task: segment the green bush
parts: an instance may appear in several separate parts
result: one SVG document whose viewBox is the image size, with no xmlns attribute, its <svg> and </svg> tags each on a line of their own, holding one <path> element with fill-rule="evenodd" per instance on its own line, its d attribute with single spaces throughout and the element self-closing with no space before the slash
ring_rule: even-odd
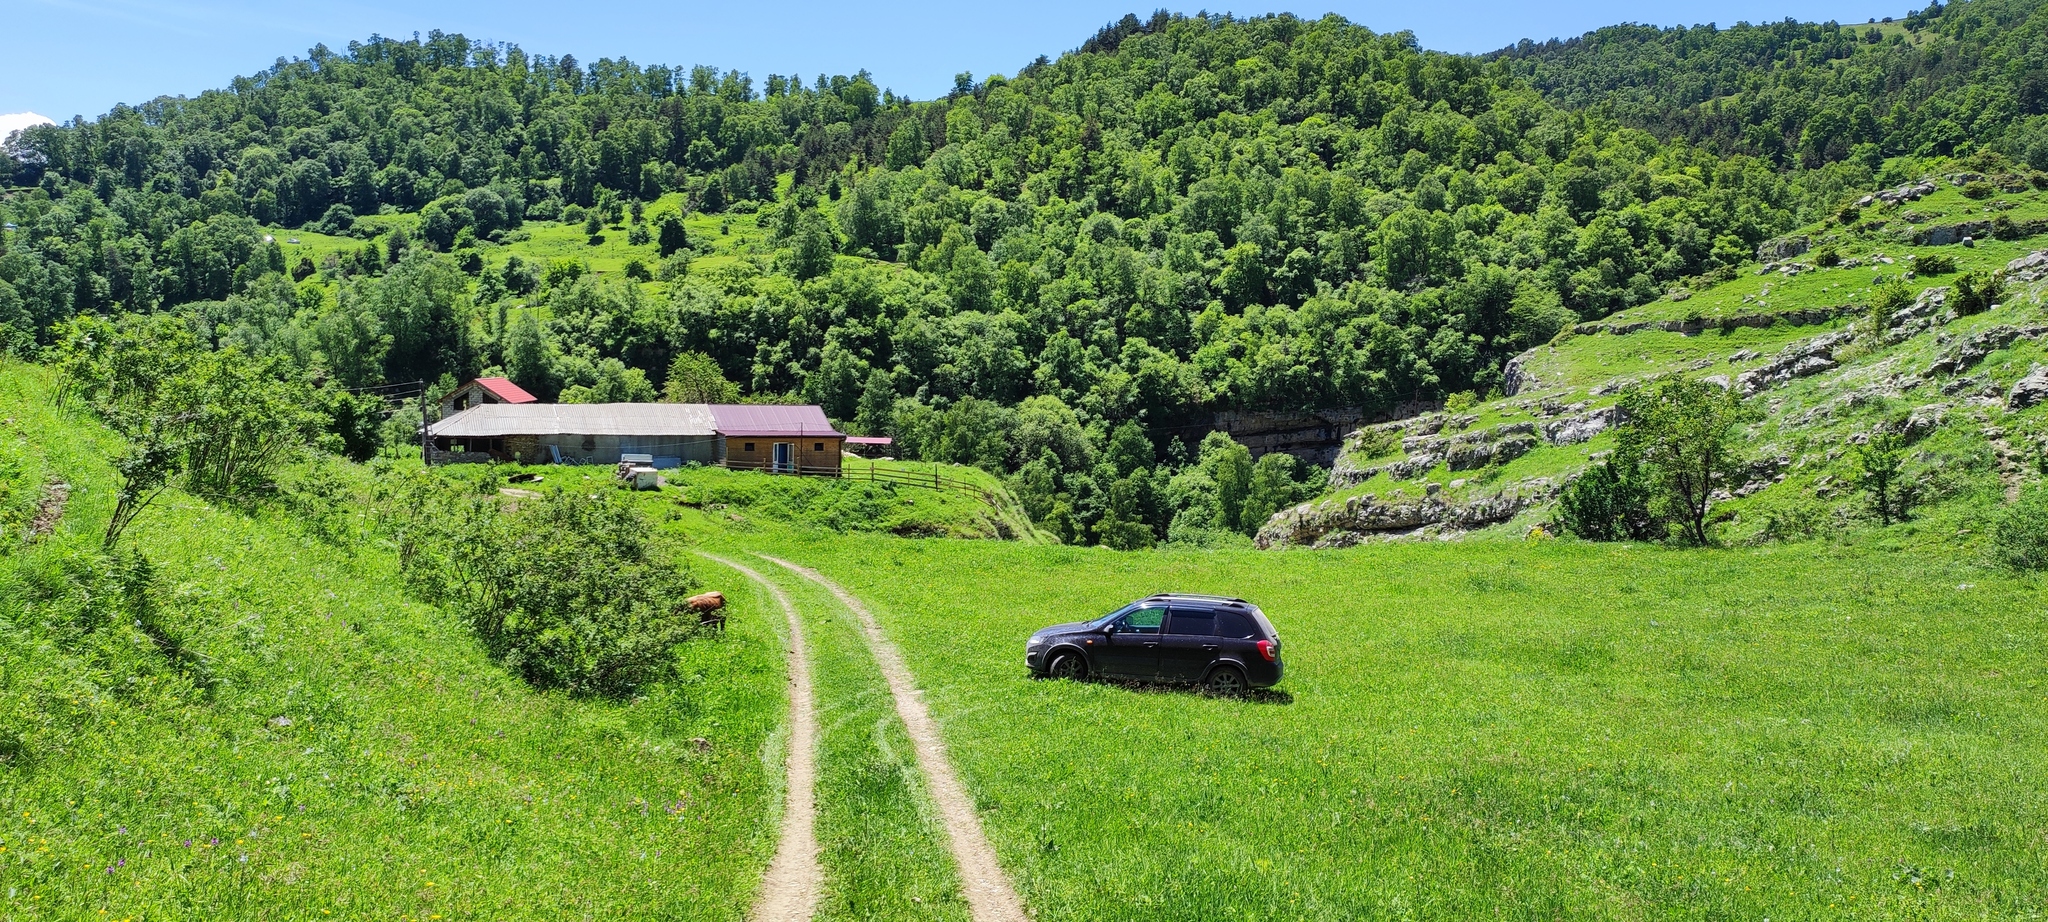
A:
<svg viewBox="0 0 2048 922">
<path fill-rule="evenodd" d="M 1814 254 L 1814 265 L 1824 268 L 1832 268 L 1841 264 L 1842 259 L 1838 250 L 1833 247 L 1823 247 Z"/>
<path fill-rule="evenodd" d="M 1626 457 L 1614 458 L 1591 468 L 1568 486 L 1560 497 L 1556 522 L 1562 532 L 1590 540 L 1648 540 L 1658 536 L 1659 527 L 1650 510 L 1651 489 L 1638 468 Z"/>
<path fill-rule="evenodd" d="M 1950 302 L 1958 316 L 1968 316 L 1984 312 L 1996 303 L 2004 293 L 2003 280 L 1996 275 L 1981 275 L 1975 272 L 1968 272 L 1959 277 L 1954 284 Z"/>
<path fill-rule="evenodd" d="M 413 592 L 464 617 L 492 657 L 534 686 L 620 697 L 664 676 L 674 660 L 674 648 L 697 631 L 698 621 L 682 604 L 697 584 L 678 561 L 681 553 L 650 537 L 651 527 L 630 505 L 609 491 L 586 495 L 557 490 L 512 504 L 492 488 L 488 470 L 471 490 L 454 489 L 442 476 L 420 474 L 388 497 L 400 548 L 402 573 Z"/>
<path fill-rule="evenodd" d="M 2018 500 L 1999 511 L 1991 530 L 1991 548 L 1993 555 L 2001 564 L 2017 570 L 2028 571 L 2048 570 L 2048 484 L 2037 483 L 2024 490 Z"/>
<path fill-rule="evenodd" d="M 1996 190 L 1990 183 L 1983 180 L 1975 180 L 1963 185 L 1962 194 L 1968 198 L 1980 200 L 1987 198 L 1994 194 Z"/>
<path fill-rule="evenodd" d="M 1941 254 L 1926 253 L 1913 256 L 1913 268 L 1915 273 L 1922 276 L 1937 276 L 1953 273 L 1957 267 L 1952 256 Z"/>
</svg>

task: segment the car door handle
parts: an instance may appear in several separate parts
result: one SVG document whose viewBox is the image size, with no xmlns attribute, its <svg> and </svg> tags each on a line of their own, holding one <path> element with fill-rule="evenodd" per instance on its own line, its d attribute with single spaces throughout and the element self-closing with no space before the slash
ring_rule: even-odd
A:
<svg viewBox="0 0 2048 922">
<path fill-rule="evenodd" d="M 1219 649 L 1219 646 L 1215 644 L 1206 644 L 1202 645 L 1201 649 L 1208 652 L 1213 652 Z"/>
<path fill-rule="evenodd" d="M 1143 647 L 1150 648 L 1155 648 L 1159 646 L 1158 642 L 1146 642 Z"/>
</svg>

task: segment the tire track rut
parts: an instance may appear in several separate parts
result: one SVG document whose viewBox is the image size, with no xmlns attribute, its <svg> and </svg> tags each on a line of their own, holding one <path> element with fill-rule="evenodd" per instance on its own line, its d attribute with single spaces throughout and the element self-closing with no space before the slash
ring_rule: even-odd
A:
<svg viewBox="0 0 2048 922">
<path fill-rule="evenodd" d="M 777 850 L 764 876 L 761 890 L 748 916 L 752 922 L 807 922 L 816 912 L 825 881 L 815 831 L 818 728 L 804 633 L 795 605 L 781 587 L 757 571 L 727 559 L 699 551 L 699 555 L 737 571 L 765 589 L 781 607 L 787 619 L 791 709 L 788 758 L 786 767 L 785 804 Z"/>
<path fill-rule="evenodd" d="M 916 758 L 946 827 L 949 847 L 956 862 L 972 918 L 978 922 L 1024 922 L 1028 919 L 982 828 L 970 798 L 952 768 L 942 739 L 899 651 L 885 636 L 872 614 L 855 596 L 814 570 L 771 556 L 756 554 L 828 590 L 858 618 L 871 651 L 890 688 L 898 714 L 914 746 Z"/>
</svg>

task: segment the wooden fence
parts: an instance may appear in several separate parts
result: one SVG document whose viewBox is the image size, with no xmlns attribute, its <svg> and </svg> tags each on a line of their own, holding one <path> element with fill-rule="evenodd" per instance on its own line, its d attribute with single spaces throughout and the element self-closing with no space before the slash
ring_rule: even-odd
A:
<svg viewBox="0 0 2048 922">
<path fill-rule="evenodd" d="M 728 469 L 759 471 L 778 474 L 822 477 L 911 486 L 971 494 L 992 508 L 1000 508 L 999 500 L 993 492 L 967 481 L 945 476 L 935 469 L 929 472 L 879 468 L 872 465 L 862 468 L 847 469 L 843 467 L 777 466 L 770 462 L 728 461 L 720 463 Z"/>
</svg>

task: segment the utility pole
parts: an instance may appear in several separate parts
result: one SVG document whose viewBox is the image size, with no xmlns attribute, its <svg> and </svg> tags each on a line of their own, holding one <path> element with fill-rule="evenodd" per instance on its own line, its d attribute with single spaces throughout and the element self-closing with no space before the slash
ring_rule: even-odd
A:
<svg viewBox="0 0 2048 922">
<path fill-rule="evenodd" d="M 427 412 L 427 393 L 425 389 L 425 382 L 421 382 L 419 388 L 419 400 L 421 423 L 422 462 L 424 466 L 431 466 L 431 438 L 429 431 Z"/>
</svg>

